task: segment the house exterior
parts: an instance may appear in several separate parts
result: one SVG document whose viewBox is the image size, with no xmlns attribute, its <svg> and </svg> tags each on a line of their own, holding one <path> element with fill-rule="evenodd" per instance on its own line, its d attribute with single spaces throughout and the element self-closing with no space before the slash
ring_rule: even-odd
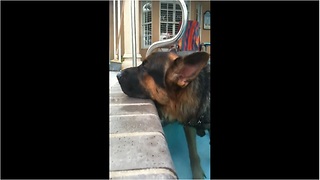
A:
<svg viewBox="0 0 320 180">
<path fill-rule="evenodd" d="M 136 43 L 136 48 L 138 61 L 145 58 L 147 50 L 151 44 L 157 41 L 174 36 L 178 32 L 179 24 L 181 20 L 182 12 L 179 1 L 165 0 L 155 1 L 151 0 L 147 1 L 135 0 L 134 3 L 135 7 Z M 113 1 L 109 1 L 109 20 L 110 24 L 109 29 L 110 36 L 109 47 L 109 56 L 110 60 L 119 61 L 118 55 L 121 54 L 121 60 L 124 61 L 128 61 L 126 67 L 132 65 L 132 39 L 131 8 L 131 0 L 125 0 L 121 1 L 115 0 Z M 210 1 L 197 1 L 185 0 L 188 11 L 188 20 L 197 20 L 200 24 L 200 39 L 201 43 L 206 42 L 210 42 L 210 29 L 204 29 L 204 22 L 208 19 L 204 20 L 204 13 L 210 11 Z M 210 51 L 210 46 L 207 50 L 208 54 Z M 121 18 L 121 22 L 119 25 L 120 20 Z"/>
</svg>

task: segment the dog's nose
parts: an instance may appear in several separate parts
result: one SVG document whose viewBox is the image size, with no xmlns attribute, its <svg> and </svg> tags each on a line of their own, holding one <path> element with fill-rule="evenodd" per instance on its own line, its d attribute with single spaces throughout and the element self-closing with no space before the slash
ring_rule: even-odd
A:
<svg viewBox="0 0 320 180">
<path fill-rule="evenodd" d="M 122 75 L 122 74 L 121 70 L 116 76 L 119 80 L 120 79 Z"/>
</svg>

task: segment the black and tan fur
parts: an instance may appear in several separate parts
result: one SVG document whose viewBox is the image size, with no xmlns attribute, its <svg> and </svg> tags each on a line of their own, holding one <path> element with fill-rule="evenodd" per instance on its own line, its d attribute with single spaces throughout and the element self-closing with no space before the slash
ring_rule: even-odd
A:
<svg viewBox="0 0 320 180">
<path fill-rule="evenodd" d="M 200 164 L 200 160 L 197 152 L 196 141 L 196 134 L 204 136 L 207 129 L 210 133 L 210 69 L 207 63 L 210 56 L 204 52 L 197 52 L 187 56 L 181 57 L 172 52 L 156 52 L 147 57 L 140 66 L 126 69 L 117 75 L 118 80 L 124 93 L 131 97 L 142 98 L 150 98 L 155 102 L 160 118 L 166 123 L 177 121 L 183 125 L 188 143 L 189 154 L 193 176 L 193 178 L 203 178 L 204 174 Z"/>
</svg>

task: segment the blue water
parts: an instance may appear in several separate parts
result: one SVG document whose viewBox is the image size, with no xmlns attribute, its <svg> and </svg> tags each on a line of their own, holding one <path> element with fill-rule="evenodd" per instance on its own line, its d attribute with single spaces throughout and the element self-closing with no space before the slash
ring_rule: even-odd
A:
<svg viewBox="0 0 320 180">
<path fill-rule="evenodd" d="M 190 165 L 190 161 L 189 157 L 188 148 L 183 127 L 177 123 L 172 123 L 174 124 L 169 124 L 163 127 L 166 138 L 168 145 L 172 158 L 176 171 L 178 175 L 179 179 L 192 179 L 192 173 Z M 202 168 L 206 176 L 206 179 L 210 179 L 210 143 L 209 145 L 210 139 L 207 131 L 204 137 L 197 136 L 197 148 L 201 163 Z"/>
</svg>

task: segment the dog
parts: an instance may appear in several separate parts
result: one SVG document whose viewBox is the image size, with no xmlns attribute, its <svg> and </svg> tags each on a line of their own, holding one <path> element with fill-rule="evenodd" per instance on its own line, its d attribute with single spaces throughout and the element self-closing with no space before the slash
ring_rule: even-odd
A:
<svg viewBox="0 0 320 180">
<path fill-rule="evenodd" d="M 196 52 L 182 57 L 173 52 L 154 52 L 144 59 L 140 66 L 125 69 L 117 74 L 117 78 L 124 93 L 130 97 L 148 99 L 152 99 L 154 102 L 161 120 L 165 123 L 169 123 L 177 121 L 184 126 L 184 130 L 187 141 L 192 172 L 194 179 L 203 179 L 205 175 L 201 167 L 196 145 L 196 135 L 204 136 L 207 129 L 210 136 L 210 68 L 208 64 L 209 54 L 205 52 Z"/>
</svg>

